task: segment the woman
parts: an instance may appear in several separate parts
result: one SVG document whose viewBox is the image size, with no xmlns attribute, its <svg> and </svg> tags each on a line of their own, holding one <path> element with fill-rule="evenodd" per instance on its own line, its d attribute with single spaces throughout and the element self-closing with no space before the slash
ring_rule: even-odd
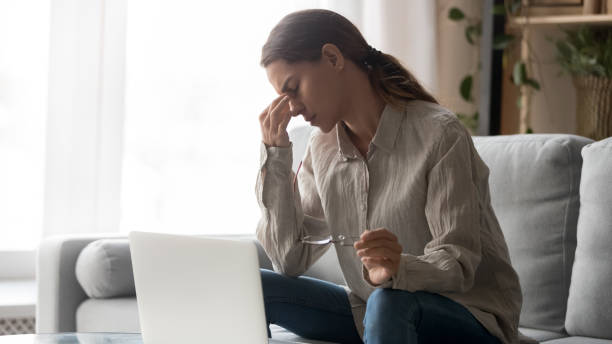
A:
<svg viewBox="0 0 612 344">
<path fill-rule="evenodd" d="M 518 278 L 511 265 L 506 244 L 490 203 L 488 184 L 488 169 L 476 152 L 469 134 L 450 111 L 438 105 L 436 101 L 395 58 L 370 47 L 355 26 L 339 14 L 325 10 L 307 10 L 289 14 L 272 30 L 262 50 L 261 64 L 266 69 L 269 81 L 280 95 L 259 116 L 263 138 L 261 167 L 256 190 L 263 216 L 258 226 L 257 235 L 274 266 L 276 272 L 261 270 L 267 320 L 304 337 L 344 343 L 518 343 L 518 322 L 521 305 L 521 293 Z M 357 238 L 353 246 L 335 245 L 340 265 L 348 290 L 334 284 L 301 276 L 330 246 L 311 243 L 304 238 L 329 234 Z M 300 114 L 318 129 L 311 137 L 296 179 L 292 171 L 292 147 L 286 128 L 291 118 Z"/>
</svg>

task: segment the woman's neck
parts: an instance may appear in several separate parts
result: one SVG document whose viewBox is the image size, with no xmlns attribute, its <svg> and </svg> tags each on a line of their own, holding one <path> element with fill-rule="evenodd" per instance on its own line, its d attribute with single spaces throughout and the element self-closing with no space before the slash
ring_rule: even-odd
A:
<svg viewBox="0 0 612 344">
<path fill-rule="evenodd" d="M 343 120 L 349 130 L 348 134 L 355 145 L 362 151 L 365 147 L 365 151 L 375 135 L 386 103 L 373 89 L 365 75 L 365 83 L 363 79 L 353 84 L 354 88 L 350 94 L 349 107 L 346 112 L 346 116 Z"/>
</svg>

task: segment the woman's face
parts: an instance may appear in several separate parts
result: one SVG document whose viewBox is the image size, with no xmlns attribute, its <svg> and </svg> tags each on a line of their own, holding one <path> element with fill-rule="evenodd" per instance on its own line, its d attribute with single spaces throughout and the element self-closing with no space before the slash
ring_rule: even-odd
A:
<svg viewBox="0 0 612 344">
<path fill-rule="evenodd" d="M 302 115 L 311 125 L 319 127 L 324 132 L 330 132 L 341 118 L 341 81 L 337 68 L 324 57 L 316 62 L 301 62 L 289 64 L 283 60 L 278 60 L 269 64 L 266 68 L 268 79 L 279 95 L 284 94 L 289 95 L 289 105 L 292 116 Z"/>
</svg>

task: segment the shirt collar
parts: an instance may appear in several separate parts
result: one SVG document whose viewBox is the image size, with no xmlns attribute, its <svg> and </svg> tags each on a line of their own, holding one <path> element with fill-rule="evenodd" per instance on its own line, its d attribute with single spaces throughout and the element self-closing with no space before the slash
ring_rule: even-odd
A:
<svg viewBox="0 0 612 344">
<path fill-rule="evenodd" d="M 388 104 L 387 104 L 384 109 L 381 116 L 376 133 L 372 141 L 372 144 L 386 152 L 391 152 L 395 146 L 401 125 L 404 118 L 404 112 Z M 357 157 L 359 153 L 348 136 L 346 131 L 344 122 L 340 121 L 336 126 L 336 131 L 339 150 L 339 155 L 345 160 L 349 158 L 353 159 Z"/>
</svg>

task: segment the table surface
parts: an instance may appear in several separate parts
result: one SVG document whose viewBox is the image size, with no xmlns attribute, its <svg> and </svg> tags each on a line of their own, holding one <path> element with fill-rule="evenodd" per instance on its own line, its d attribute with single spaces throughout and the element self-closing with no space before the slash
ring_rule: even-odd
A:
<svg viewBox="0 0 612 344">
<path fill-rule="evenodd" d="M 0 336 L 0 344 L 60 344 L 143 344 L 141 334 L 111 333 L 59 333 L 57 334 L 37 334 Z"/>
</svg>

